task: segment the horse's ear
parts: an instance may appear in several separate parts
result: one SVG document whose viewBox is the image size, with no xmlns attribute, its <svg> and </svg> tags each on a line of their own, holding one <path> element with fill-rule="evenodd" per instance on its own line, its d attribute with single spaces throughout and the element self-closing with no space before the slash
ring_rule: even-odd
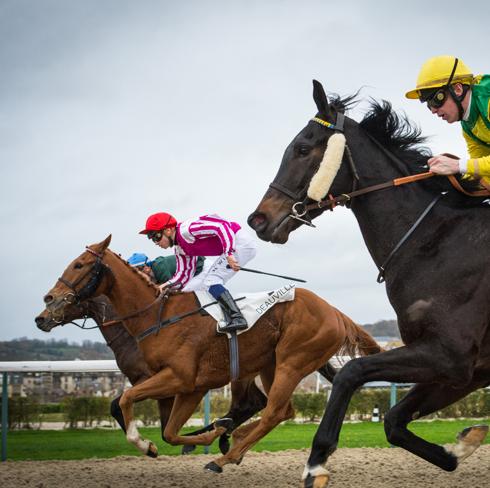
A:
<svg viewBox="0 0 490 488">
<path fill-rule="evenodd" d="M 317 107 L 319 113 L 326 117 L 330 114 L 330 108 L 328 102 L 328 100 L 322 85 L 319 81 L 313 79 L 313 97 Z"/>
<path fill-rule="evenodd" d="M 111 241 L 111 239 L 112 235 L 110 233 L 107 238 L 106 236 L 106 239 L 99 243 L 93 246 L 94 250 L 100 253 L 103 253 L 108 247 Z"/>
<path fill-rule="evenodd" d="M 112 235 L 113 234 L 109 234 L 103 242 L 101 243 L 102 245 L 103 250 L 107 249 L 111 241 Z"/>
</svg>

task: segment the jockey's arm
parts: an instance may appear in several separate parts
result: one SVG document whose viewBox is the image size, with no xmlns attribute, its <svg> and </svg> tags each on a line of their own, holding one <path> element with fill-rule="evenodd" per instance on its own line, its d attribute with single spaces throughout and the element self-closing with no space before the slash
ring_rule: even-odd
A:
<svg viewBox="0 0 490 488">
<path fill-rule="evenodd" d="M 466 169 L 465 174 L 476 177 L 485 177 L 486 179 L 490 179 L 490 148 L 479 143 L 463 132 L 464 137 L 467 145 L 468 151 L 470 158 L 466 161 L 462 160 L 460 165 L 462 170 Z"/>
</svg>

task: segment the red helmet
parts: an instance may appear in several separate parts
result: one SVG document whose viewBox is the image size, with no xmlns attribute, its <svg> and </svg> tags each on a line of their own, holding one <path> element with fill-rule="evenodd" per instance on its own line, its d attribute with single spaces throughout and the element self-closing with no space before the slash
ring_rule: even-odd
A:
<svg viewBox="0 0 490 488">
<path fill-rule="evenodd" d="M 177 223 L 176 219 L 172 215 L 168 213 L 163 212 L 159 212 L 151 215 L 147 218 L 145 229 L 139 232 L 141 234 L 148 234 L 149 232 L 162 230 L 168 228 L 176 227 Z"/>
</svg>

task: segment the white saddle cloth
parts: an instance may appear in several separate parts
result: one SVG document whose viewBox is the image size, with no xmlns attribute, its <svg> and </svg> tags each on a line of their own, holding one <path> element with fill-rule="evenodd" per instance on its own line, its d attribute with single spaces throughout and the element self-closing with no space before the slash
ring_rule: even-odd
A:
<svg viewBox="0 0 490 488">
<path fill-rule="evenodd" d="M 294 300 L 295 292 L 295 284 L 290 284 L 269 292 L 243 293 L 236 294 L 234 298 L 248 324 L 248 329 L 237 331 L 238 335 L 239 334 L 248 330 L 255 324 L 258 319 L 277 303 Z M 225 325 L 223 313 L 219 304 L 207 306 L 205 310 L 217 321 L 217 330 L 220 325 Z M 196 291 L 195 293 L 202 307 L 203 306 L 216 301 L 207 291 Z"/>
</svg>

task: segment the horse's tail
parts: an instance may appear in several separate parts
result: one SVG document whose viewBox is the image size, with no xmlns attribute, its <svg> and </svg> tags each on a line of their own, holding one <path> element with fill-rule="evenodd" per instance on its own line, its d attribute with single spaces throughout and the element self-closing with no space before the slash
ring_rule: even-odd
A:
<svg viewBox="0 0 490 488">
<path fill-rule="evenodd" d="M 347 316 L 338 310 L 338 312 L 345 328 L 346 333 L 346 337 L 337 355 L 347 355 L 353 358 L 357 356 L 365 356 L 382 352 L 383 350 L 375 340 L 361 327 L 355 323 Z"/>
</svg>

